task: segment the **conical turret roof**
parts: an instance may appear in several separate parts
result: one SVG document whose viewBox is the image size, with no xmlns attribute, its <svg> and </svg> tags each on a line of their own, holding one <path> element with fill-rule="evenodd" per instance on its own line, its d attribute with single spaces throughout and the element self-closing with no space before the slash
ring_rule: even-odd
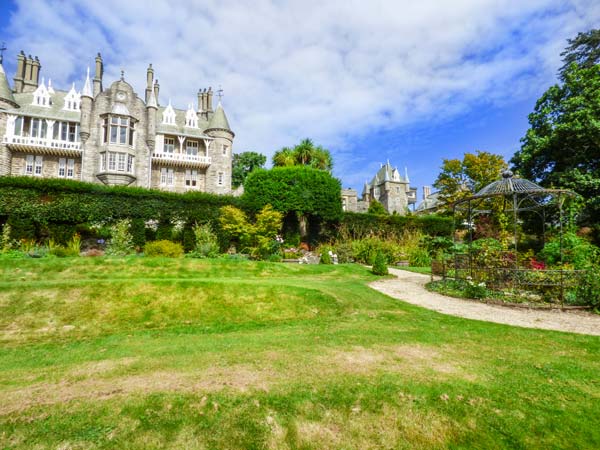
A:
<svg viewBox="0 0 600 450">
<path fill-rule="evenodd" d="M 220 101 L 212 117 L 209 122 L 207 129 L 223 129 L 229 131 L 231 131 L 228 121 L 223 108 Z"/>
<path fill-rule="evenodd" d="M 14 106 L 18 106 L 15 100 L 11 89 L 10 88 L 4 69 L 0 61 L 0 100 L 4 100 L 14 105 Z"/>
</svg>

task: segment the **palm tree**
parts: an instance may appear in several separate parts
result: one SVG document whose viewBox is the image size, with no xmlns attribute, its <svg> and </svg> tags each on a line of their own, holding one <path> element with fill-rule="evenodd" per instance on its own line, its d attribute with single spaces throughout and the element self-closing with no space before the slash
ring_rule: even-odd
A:
<svg viewBox="0 0 600 450">
<path fill-rule="evenodd" d="M 294 151 L 288 147 L 283 147 L 283 148 L 275 152 L 272 158 L 273 165 L 281 167 L 282 166 L 291 166 L 296 165 L 296 160 L 295 156 Z"/>
</svg>

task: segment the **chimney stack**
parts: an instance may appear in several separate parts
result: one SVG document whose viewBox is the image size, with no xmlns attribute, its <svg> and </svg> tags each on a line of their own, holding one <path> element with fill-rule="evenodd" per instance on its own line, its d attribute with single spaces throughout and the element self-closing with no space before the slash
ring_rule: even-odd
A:
<svg viewBox="0 0 600 450">
<path fill-rule="evenodd" d="M 33 62 L 32 63 L 32 77 L 31 81 L 35 83 L 36 87 L 39 86 L 39 74 L 41 67 L 41 65 L 37 56 L 36 56 Z"/>
<path fill-rule="evenodd" d="M 95 75 L 93 81 L 93 94 L 95 98 L 102 90 L 103 66 L 103 62 L 100 52 L 95 59 Z"/>
<path fill-rule="evenodd" d="M 206 96 L 206 109 L 210 112 L 214 111 L 213 110 L 212 105 L 212 95 L 213 95 L 211 86 L 210 88 L 209 86 Z"/>
<path fill-rule="evenodd" d="M 23 92 L 25 72 L 25 62 L 26 58 L 22 49 L 17 58 L 17 68 L 16 73 L 14 79 L 14 90 L 17 94 Z"/>
<path fill-rule="evenodd" d="M 153 87 L 154 72 L 152 66 L 152 64 L 149 64 L 149 66 L 147 70 L 147 86 L 145 92 L 145 100 L 146 104 L 148 103 Z"/>
<path fill-rule="evenodd" d="M 24 75 L 23 88 L 22 92 L 34 92 L 37 88 L 37 83 L 33 80 L 34 64 L 35 61 L 31 55 L 30 55 L 25 58 L 25 70 Z"/>
<path fill-rule="evenodd" d="M 423 186 L 423 199 L 425 199 L 431 195 L 431 187 L 429 186 Z"/>
<path fill-rule="evenodd" d="M 158 106 L 160 105 L 159 98 L 159 90 L 160 86 L 158 82 L 158 80 L 157 78 L 154 82 L 154 93 L 156 102 Z"/>
</svg>

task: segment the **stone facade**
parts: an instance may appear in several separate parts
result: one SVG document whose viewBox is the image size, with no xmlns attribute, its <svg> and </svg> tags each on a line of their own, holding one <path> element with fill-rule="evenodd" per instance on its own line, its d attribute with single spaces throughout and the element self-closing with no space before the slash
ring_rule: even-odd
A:
<svg viewBox="0 0 600 450">
<path fill-rule="evenodd" d="M 69 91 L 54 90 L 50 80 L 39 82 L 41 65 L 37 58 L 26 57 L 22 52 L 17 59 L 17 72 L 11 89 L 0 60 L 0 175 L 24 175 L 65 178 L 110 185 L 127 185 L 181 192 L 192 190 L 223 194 L 231 194 L 231 168 L 234 136 L 220 102 L 214 111 L 212 105 L 212 92 L 210 88 L 199 91 L 197 108 L 190 104 L 186 110 L 174 108 L 170 102 L 165 106 L 158 104 L 159 86 L 151 64 L 147 71 L 147 84 L 143 99 L 139 97 L 132 86 L 122 77 L 107 88 L 103 89 L 103 63 L 100 54 L 95 59 L 95 78 L 90 79 L 89 70 L 82 91 L 76 91 L 74 84 Z"/>
<path fill-rule="evenodd" d="M 407 172 L 404 177 L 400 175 L 397 169 L 392 167 L 389 162 L 382 164 L 380 169 L 370 182 L 365 184 L 362 195 L 362 199 L 358 199 L 357 191 L 350 189 L 342 189 L 342 204 L 345 211 L 356 212 L 367 212 L 371 201 L 376 200 L 381 203 L 388 213 L 395 213 L 401 215 L 405 215 L 408 211 L 410 206 L 416 204 L 416 198 L 417 188 L 410 187 L 410 183 Z"/>
</svg>

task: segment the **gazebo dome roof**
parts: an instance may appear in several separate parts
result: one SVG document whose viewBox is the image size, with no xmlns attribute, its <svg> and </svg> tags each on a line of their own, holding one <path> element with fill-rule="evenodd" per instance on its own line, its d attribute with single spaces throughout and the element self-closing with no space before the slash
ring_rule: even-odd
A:
<svg viewBox="0 0 600 450">
<path fill-rule="evenodd" d="M 520 194 L 531 194 L 548 192 L 548 190 L 528 180 L 520 178 L 514 178 L 511 171 L 508 170 L 502 173 L 502 179 L 491 183 L 483 188 L 473 196 L 476 198 L 498 195 L 510 195 L 515 193 Z"/>
</svg>

